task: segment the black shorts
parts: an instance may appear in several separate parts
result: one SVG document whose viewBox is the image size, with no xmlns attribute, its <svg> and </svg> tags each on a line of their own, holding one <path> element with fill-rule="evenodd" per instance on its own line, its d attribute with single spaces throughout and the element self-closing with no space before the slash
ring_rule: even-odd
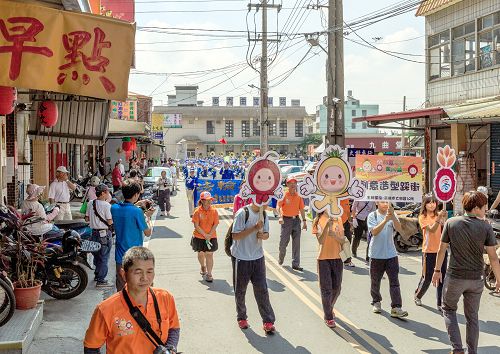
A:
<svg viewBox="0 0 500 354">
<path fill-rule="evenodd" d="M 204 239 L 200 239 L 195 237 L 192 237 L 191 242 L 191 244 L 193 251 L 198 252 L 213 252 L 217 251 L 218 247 L 218 245 L 217 238 L 213 238 L 209 240 L 212 244 L 211 249 L 208 249 L 207 243 L 206 243 Z"/>
</svg>

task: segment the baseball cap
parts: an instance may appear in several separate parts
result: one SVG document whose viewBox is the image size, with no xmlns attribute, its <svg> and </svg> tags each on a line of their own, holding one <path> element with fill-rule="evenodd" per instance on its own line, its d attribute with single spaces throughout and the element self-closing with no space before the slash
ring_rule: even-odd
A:
<svg viewBox="0 0 500 354">
<path fill-rule="evenodd" d="M 96 195 L 99 196 L 103 193 L 107 191 L 109 191 L 109 187 L 105 184 L 102 183 L 95 187 L 95 189 Z"/>
<path fill-rule="evenodd" d="M 292 176 L 288 176 L 286 180 L 286 183 L 294 182 L 297 183 L 297 179 Z"/>
<path fill-rule="evenodd" d="M 216 199 L 212 197 L 210 192 L 206 191 L 205 191 L 200 194 L 200 200 L 214 200 Z"/>
<path fill-rule="evenodd" d="M 57 172 L 68 173 L 70 172 L 66 169 L 66 167 L 64 166 L 59 166 L 56 170 Z"/>
</svg>

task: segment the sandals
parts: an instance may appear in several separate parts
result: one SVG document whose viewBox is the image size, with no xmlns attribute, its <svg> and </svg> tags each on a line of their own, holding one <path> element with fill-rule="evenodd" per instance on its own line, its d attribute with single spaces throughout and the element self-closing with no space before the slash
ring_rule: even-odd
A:
<svg viewBox="0 0 500 354">
<path fill-rule="evenodd" d="M 207 282 L 212 283 L 213 281 L 213 276 L 211 274 L 207 274 L 205 277 L 205 279 Z"/>
<path fill-rule="evenodd" d="M 200 275 L 205 276 L 207 274 L 207 270 L 205 266 L 202 266 L 200 271 Z"/>
</svg>

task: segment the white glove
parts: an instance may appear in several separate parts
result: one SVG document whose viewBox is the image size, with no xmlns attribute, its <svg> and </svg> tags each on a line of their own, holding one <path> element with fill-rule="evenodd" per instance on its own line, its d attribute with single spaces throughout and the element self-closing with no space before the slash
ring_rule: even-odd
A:
<svg viewBox="0 0 500 354">
<path fill-rule="evenodd" d="M 365 190 L 363 186 L 361 184 L 359 180 L 355 179 L 354 180 L 350 187 L 348 191 L 349 195 L 350 195 L 356 198 L 360 198 L 363 197 Z"/>
<path fill-rule="evenodd" d="M 306 197 L 313 193 L 315 190 L 316 192 L 316 186 L 311 176 L 306 176 L 303 181 L 303 182 L 299 184 L 298 188 L 299 192 L 300 195 Z"/>
<path fill-rule="evenodd" d="M 244 184 L 240 192 L 241 196 L 246 199 L 247 198 L 252 194 L 252 190 L 250 188 L 247 184 Z"/>
<path fill-rule="evenodd" d="M 278 200 L 284 199 L 283 198 L 283 188 L 281 185 L 275 190 L 274 195 Z"/>
</svg>

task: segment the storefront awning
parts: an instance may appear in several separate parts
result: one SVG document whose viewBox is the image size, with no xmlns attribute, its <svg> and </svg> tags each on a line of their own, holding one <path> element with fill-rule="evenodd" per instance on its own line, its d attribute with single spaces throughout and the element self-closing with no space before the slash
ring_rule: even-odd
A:
<svg viewBox="0 0 500 354">
<path fill-rule="evenodd" d="M 47 128 L 41 125 L 36 113 L 41 100 L 43 99 L 41 95 L 34 95 L 32 108 L 33 112 L 30 116 L 29 133 L 30 138 L 34 139 L 73 144 L 92 145 L 102 145 L 106 136 L 109 117 L 109 101 L 80 96 L 73 96 L 61 94 L 51 94 L 47 97 L 54 101 L 58 108 L 59 117 L 55 126 L 51 128 Z"/>
<path fill-rule="evenodd" d="M 372 125 L 376 125 L 380 123 L 391 123 L 414 119 L 430 117 L 435 116 L 443 116 L 445 112 L 443 109 L 444 108 L 436 107 L 417 110 L 413 110 L 386 114 L 376 115 L 354 118 L 351 120 L 354 122 L 369 122 L 374 124 Z"/>
<path fill-rule="evenodd" d="M 148 135 L 148 125 L 144 122 L 130 121 L 118 119 L 109 119 L 109 123 L 108 136 L 111 137 L 142 137 Z"/>
<path fill-rule="evenodd" d="M 500 119 L 500 96 L 474 100 L 469 100 L 463 103 L 451 106 L 447 106 L 443 107 L 448 117 L 442 120 L 458 122 L 456 121 L 466 120 L 467 122 L 476 121 L 488 121 Z"/>
</svg>

